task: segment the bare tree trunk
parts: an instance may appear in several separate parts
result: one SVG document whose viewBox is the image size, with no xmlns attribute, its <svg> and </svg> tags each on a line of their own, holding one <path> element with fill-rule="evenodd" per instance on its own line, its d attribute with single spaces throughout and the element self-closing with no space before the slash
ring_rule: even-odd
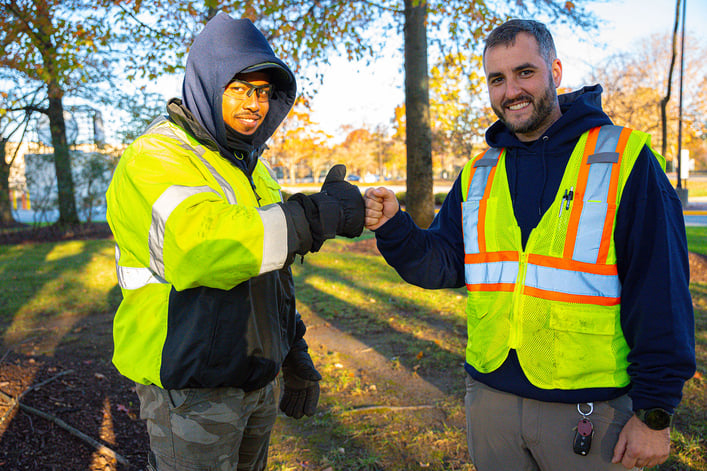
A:
<svg viewBox="0 0 707 471">
<path fill-rule="evenodd" d="M 0 138 L 0 227 L 8 227 L 15 224 L 11 209 L 11 202 L 9 196 L 9 186 L 10 164 L 6 162 L 6 145 L 8 140 L 5 138 Z"/>
<path fill-rule="evenodd" d="M 62 93 L 58 86 L 50 84 L 49 89 L 49 105 L 47 111 L 49 119 L 52 142 L 54 150 L 54 158 L 57 180 L 59 212 L 58 225 L 71 225 L 79 223 L 75 200 L 73 179 L 71 169 L 71 163 L 68 144 L 67 142 L 62 100 Z"/>
<path fill-rule="evenodd" d="M 681 0 L 676 0 L 676 10 L 672 41 L 672 51 L 667 83 L 667 89 L 666 96 L 660 101 L 661 111 L 661 124 L 662 132 L 661 155 L 666 156 L 667 146 L 667 105 L 670 98 L 671 92 L 672 77 L 676 58 L 676 49 L 677 33 L 679 21 Z"/>
<path fill-rule="evenodd" d="M 406 210 L 420 227 L 427 228 L 434 218 L 434 211 L 430 122 L 426 27 L 427 13 L 427 0 L 405 0 L 405 23 L 404 27 L 405 61 L 406 130 L 407 180 Z"/>
</svg>

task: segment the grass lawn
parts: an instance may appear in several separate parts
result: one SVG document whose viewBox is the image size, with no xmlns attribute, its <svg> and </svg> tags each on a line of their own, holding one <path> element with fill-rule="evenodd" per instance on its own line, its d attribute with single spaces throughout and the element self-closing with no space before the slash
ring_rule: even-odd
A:
<svg viewBox="0 0 707 471">
<path fill-rule="evenodd" d="M 707 256 L 707 227 L 695 226 L 686 227 L 686 231 L 688 243 L 688 249 L 692 252 L 698 253 Z"/>
<path fill-rule="evenodd" d="M 362 248 L 366 243 L 337 239 L 326 244 L 322 250 L 293 265 L 298 293 L 298 307 L 318 344 L 310 350 L 324 378 L 318 415 L 296 421 L 282 417 L 278 421 L 271 445 L 269 469 L 282 471 L 309 470 L 473 470 L 467 455 L 464 435 L 462 367 L 466 334 L 462 290 L 422 290 L 403 283 L 382 258 Z M 15 343 L 47 323 L 68 313 L 85 317 L 114 310 L 121 299 L 115 281 L 113 240 L 91 240 L 0 246 L 0 330 L 4 345 Z M 707 471 L 707 379 L 707 283 L 690 284 L 695 308 L 698 375 L 687 383 L 672 433 L 672 455 L 668 462 L 654 469 Z M 338 345 L 329 344 L 317 333 L 324 329 L 334 329 L 361 344 L 356 354 L 345 354 Z M 707 255 L 707 228 L 687 227 L 689 250 Z M 417 408 L 408 405 L 423 394 L 410 388 L 418 382 L 440 393 Z M 366 366 L 372 354 L 385 374 L 377 375 Z M 403 383 L 397 378 L 408 378 L 410 383 Z"/>
</svg>

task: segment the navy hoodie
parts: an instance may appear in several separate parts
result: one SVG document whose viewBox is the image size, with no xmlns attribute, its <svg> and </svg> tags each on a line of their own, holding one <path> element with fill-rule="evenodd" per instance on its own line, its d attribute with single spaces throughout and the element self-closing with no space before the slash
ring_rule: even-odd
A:
<svg viewBox="0 0 707 471">
<path fill-rule="evenodd" d="M 262 33 L 247 19 L 234 19 L 221 11 L 210 20 L 196 37 L 189 51 L 182 89 L 182 102 L 173 98 L 168 106 L 170 118 L 207 146 L 218 149 L 220 153 L 250 175 L 258 157 L 262 152 L 267 141 L 287 115 L 296 98 L 296 84 L 294 75 L 284 62 L 277 58 Z M 263 70 L 270 73 L 274 89 L 269 110 L 262 124 L 252 136 L 241 136 L 236 141 L 228 139 L 222 112 L 222 97 L 228 83 L 239 73 L 246 71 Z"/>
<path fill-rule="evenodd" d="M 572 390 L 542 389 L 531 384 L 521 369 L 514 349 L 497 370 L 484 375 L 465 363 L 467 373 L 488 386 L 520 396 L 544 401 L 572 403 L 608 400 L 628 392 L 636 409 L 660 407 L 672 412 L 681 399 L 683 383 L 695 372 L 694 321 L 689 285 L 689 266 L 682 208 L 678 197 L 650 149 L 644 147 L 627 181 L 618 210 L 615 240 L 619 276 L 622 283 L 621 308 L 621 325 L 630 350 L 628 358 L 631 384 L 624 388 L 596 388 Z M 581 134 L 594 127 L 612 123 L 601 107 L 601 86 L 595 85 L 559 97 L 562 116 L 535 142 L 522 142 L 499 120 L 487 130 L 486 141 L 492 147 L 506 147 L 507 174 L 516 220 L 521 231 L 523 245 L 553 201 L 569 158 Z M 401 211 L 376 231 L 377 245 L 384 258 L 408 282 L 424 288 L 455 288 L 464 286 L 464 250 L 461 220 L 461 185 L 458 177 L 429 229 L 423 230 L 416 226 L 408 214 Z"/>
</svg>

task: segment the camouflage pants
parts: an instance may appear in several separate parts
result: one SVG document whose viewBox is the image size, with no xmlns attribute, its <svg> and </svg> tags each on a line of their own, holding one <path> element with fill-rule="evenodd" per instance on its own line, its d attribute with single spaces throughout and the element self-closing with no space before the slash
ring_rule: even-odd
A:
<svg viewBox="0 0 707 471">
<path fill-rule="evenodd" d="M 279 390 L 279 377 L 262 389 L 248 392 L 235 388 L 165 390 L 153 385 L 136 384 L 136 391 L 140 400 L 140 417 L 146 421 L 151 450 L 148 467 L 161 471 L 261 471 L 265 469 L 270 435 L 277 413 L 277 401 Z"/>
</svg>

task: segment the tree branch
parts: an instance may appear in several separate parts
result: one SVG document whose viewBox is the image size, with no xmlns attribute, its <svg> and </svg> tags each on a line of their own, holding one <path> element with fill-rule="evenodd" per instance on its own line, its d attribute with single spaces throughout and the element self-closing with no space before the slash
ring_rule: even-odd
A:
<svg viewBox="0 0 707 471">
<path fill-rule="evenodd" d="M 20 402 L 20 408 L 26 411 L 50 421 L 54 423 L 74 436 L 89 444 L 96 449 L 99 453 L 114 459 L 121 464 L 129 468 L 135 468 L 127 459 L 110 448 L 104 445 L 58 418 L 52 415 L 39 410 Z"/>
<path fill-rule="evenodd" d="M 0 390 L 0 395 L 6 402 L 10 403 L 10 407 L 0 421 L 1 425 L 18 404 L 20 409 L 50 421 L 54 423 L 74 436 L 82 440 L 90 445 L 103 455 L 114 459 L 121 464 L 129 468 L 134 467 L 126 458 L 77 429 L 71 426 L 57 417 L 32 407 L 20 402 L 21 398 L 29 392 L 51 382 L 62 376 L 73 372 L 73 370 L 66 370 L 46 380 L 31 386 L 15 398 Z"/>
<path fill-rule="evenodd" d="M 402 14 L 403 12 L 402 10 L 391 7 L 386 6 L 369 0 L 360 0 L 360 2 L 378 8 L 382 10 L 389 11 L 398 14 Z"/>
<path fill-rule="evenodd" d="M 18 404 L 20 404 L 20 401 L 26 394 L 35 389 L 37 389 L 44 385 L 49 383 L 62 376 L 73 372 L 73 370 L 66 370 L 44 381 L 31 386 L 14 398 L 0 390 L 0 395 L 10 404 L 9 408 L 0 420 L 0 424 L 2 424 Z"/>
<path fill-rule="evenodd" d="M 346 415 L 351 414 L 373 412 L 392 412 L 413 410 L 436 409 L 437 407 L 433 405 L 421 405 L 417 406 L 368 406 L 356 408 L 348 410 L 341 412 L 341 415 Z"/>
</svg>

